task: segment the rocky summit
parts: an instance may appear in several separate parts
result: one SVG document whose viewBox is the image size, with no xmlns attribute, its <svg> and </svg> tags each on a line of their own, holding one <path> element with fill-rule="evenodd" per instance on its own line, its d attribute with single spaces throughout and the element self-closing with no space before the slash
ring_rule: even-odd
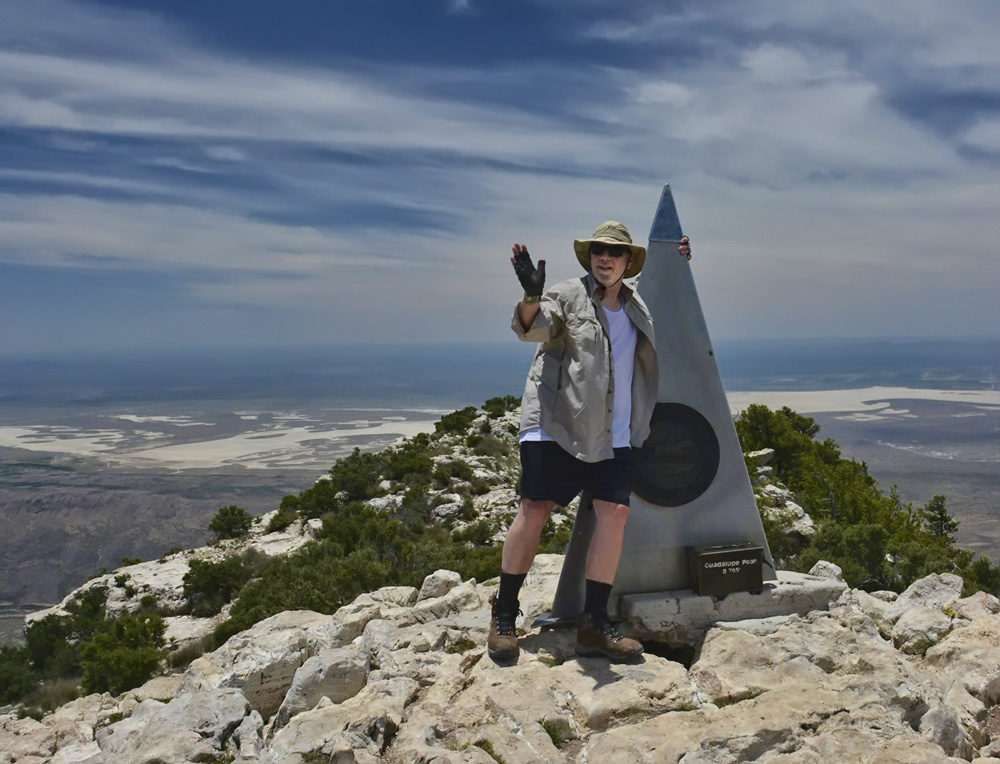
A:
<svg viewBox="0 0 1000 764">
<path fill-rule="evenodd" d="M 34 719 L 15 706 L 0 708 L 0 764 L 159 764 L 244 762 L 262 764 L 433 764 L 533 762 L 727 764 L 739 762 L 903 764 L 1000 760 L 996 709 L 1000 707 L 1000 600 L 984 591 L 963 598 L 963 579 L 951 573 L 929 574 L 897 592 L 852 589 L 838 566 L 821 560 L 806 573 L 783 571 L 760 592 L 706 598 L 686 591 L 629 595 L 621 599 L 622 630 L 644 641 L 643 659 L 625 666 L 576 655 L 573 629 L 539 629 L 532 624 L 551 607 L 564 557 L 540 554 L 522 590 L 519 660 L 499 666 L 485 653 L 490 598 L 498 582 L 467 580 L 454 571 L 437 570 L 416 586 L 388 586 L 360 595 L 330 614 L 301 610 L 280 612 L 232 635 L 216 649 L 200 655 L 233 604 L 202 618 L 185 609 L 185 576 L 198 565 L 249 555 L 261 560 L 296 554 L 322 534 L 324 521 L 299 517 L 285 526 L 271 512 L 244 536 L 123 568 L 96 578 L 51 610 L 32 615 L 32 621 L 67 613 L 77 596 L 98 595 L 110 616 L 140 612 L 151 603 L 163 609 L 170 665 L 183 666 L 118 695 L 91 693 Z M 514 459 L 498 445 L 514 443 L 516 411 L 469 415 L 459 431 L 436 438 L 432 468 L 452 476 L 429 494 L 431 521 L 462 528 L 481 527 L 494 543 L 517 507 Z M 788 489 L 771 478 L 771 448 L 747 454 L 762 515 L 792 538 L 809 540 L 818 530 Z M 406 503 L 406 481 L 384 480 L 366 505 L 388 513 Z M 555 526 L 567 530 L 571 510 L 557 513 Z"/>
<path fill-rule="evenodd" d="M 330 616 L 302 610 L 275 615 L 192 662 L 182 673 L 159 677 L 118 697 L 98 693 L 70 702 L 41 720 L 0 715 L 0 761 L 24 764 L 165 764 L 187 762 L 336 763 L 649 762 L 839 762 L 920 763 L 998 760 L 1000 744 L 990 741 L 989 710 L 1000 698 L 1000 600 L 984 594 L 961 599 L 961 582 L 948 574 L 922 578 L 900 595 L 855 591 L 838 582 L 836 566 L 818 566 L 813 577 L 835 597 L 824 607 L 787 615 L 706 623 L 700 633 L 687 629 L 688 665 L 680 661 L 676 633 L 651 634 L 649 621 L 640 626 L 648 649 L 641 662 L 624 666 L 574 655 L 573 630 L 533 630 L 531 622 L 551 605 L 563 557 L 542 554 L 526 582 L 522 604 L 520 658 L 514 665 L 496 666 L 484 652 L 492 582 L 462 581 L 456 573 L 438 570 L 419 587 L 388 587 L 362 595 Z"/>
</svg>

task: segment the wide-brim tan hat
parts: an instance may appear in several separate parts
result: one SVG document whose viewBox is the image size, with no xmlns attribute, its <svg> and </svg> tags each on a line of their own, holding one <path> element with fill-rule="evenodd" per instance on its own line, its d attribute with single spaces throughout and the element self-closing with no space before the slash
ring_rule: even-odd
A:
<svg viewBox="0 0 1000 764">
<path fill-rule="evenodd" d="M 613 245 L 628 245 L 632 253 L 632 261 L 630 266 L 625 272 L 622 278 L 632 278 L 638 275 L 643 268 L 647 248 L 633 243 L 630 232 L 625 225 L 617 221 L 607 221 L 598 227 L 591 238 L 574 240 L 574 249 L 579 262 L 586 271 L 591 272 L 591 262 L 590 245 L 594 242 L 600 242 Z"/>
</svg>

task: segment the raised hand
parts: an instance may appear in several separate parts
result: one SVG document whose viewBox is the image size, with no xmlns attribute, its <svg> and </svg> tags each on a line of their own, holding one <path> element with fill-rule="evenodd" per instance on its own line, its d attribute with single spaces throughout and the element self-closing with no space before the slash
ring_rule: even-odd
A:
<svg viewBox="0 0 1000 764">
<path fill-rule="evenodd" d="M 524 290 L 525 296 L 532 297 L 540 297 L 543 293 L 545 277 L 545 259 L 538 260 L 537 267 L 533 264 L 526 245 L 514 243 L 512 250 L 514 255 L 510 258 L 516 274 Z"/>
</svg>

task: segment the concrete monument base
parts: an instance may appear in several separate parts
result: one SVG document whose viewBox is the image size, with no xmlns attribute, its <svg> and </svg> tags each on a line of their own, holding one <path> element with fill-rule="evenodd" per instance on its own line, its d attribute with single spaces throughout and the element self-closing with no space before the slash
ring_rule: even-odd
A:
<svg viewBox="0 0 1000 764">
<path fill-rule="evenodd" d="M 793 615 L 803 615 L 814 610 L 825 610 L 847 589 L 847 585 L 840 581 L 787 571 L 778 571 L 776 581 L 765 582 L 763 591 L 759 593 L 740 592 L 729 594 L 722 598 L 696 595 L 690 590 L 682 590 L 622 595 L 619 605 L 620 615 L 637 638 L 683 644 L 698 644 L 709 627 L 723 622 L 752 620 Z"/>
</svg>

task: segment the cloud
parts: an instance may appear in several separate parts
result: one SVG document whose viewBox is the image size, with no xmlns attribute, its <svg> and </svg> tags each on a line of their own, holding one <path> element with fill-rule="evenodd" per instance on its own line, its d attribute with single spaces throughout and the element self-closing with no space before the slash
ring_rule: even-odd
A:
<svg viewBox="0 0 1000 764">
<path fill-rule="evenodd" d="M 473 12 L 474 9 L 471 4 L 470 0 L 448 0 L 448 9 L 450 13 L 460 14 Z"/>
<path fill-rule="evenodd" d="M 549 254 L 552 279 L 577 273 L 565 243 L 605 218 L 623 218 L 642 236 L 663 179 L 673 183 L 686 229 L 695 235 L 698 282 L 721 333 L 865 332 L 979 324 L 964 308 L 984 305 L 983 317 L 1000 318 L 987 301 L 993 222 L 1000 214 L 995 169 L 981 154 L 1000 152 L 1000 119 L 971 89 L 996 94 L 1000 54 L 989 36 L 1000 14 L 991 3 L 971 1 L 965 14 L 921 0 L 915 5 L 801 2 L 681 4 L 544 1 L 544 10 L 561 21 L 555 44 L 529 56 L 440 62 L 421 58 L 310 59 L 235 53 L 156 15 L 64 0 L 0 5 L 0 127 L 22 142 L 7 154 L 0 177 L 0 263 L 89 270 L 127 269 L 180 276 L 189 295 L 206 303 L 264 304 L 343 324 L 347 304 L 360 311 L 376 267 L 386 313 L 380 329 L 424 333 L 417 314 L 434 326 L 450 326 L 448 308 L 472 314 L 453 329 L 465 338 L 506 335 L 492 312 L 506 314 L 512 286 L 505 251 L 516 237 Z M 943 115 L 937 99 L 962 94 L 970 102 Z M 938 306 L 933 296 L 946 287 L 961 311 Z M 474 12 L 469 2 L 450 2 L 450 12 Z"/>
</svg>

